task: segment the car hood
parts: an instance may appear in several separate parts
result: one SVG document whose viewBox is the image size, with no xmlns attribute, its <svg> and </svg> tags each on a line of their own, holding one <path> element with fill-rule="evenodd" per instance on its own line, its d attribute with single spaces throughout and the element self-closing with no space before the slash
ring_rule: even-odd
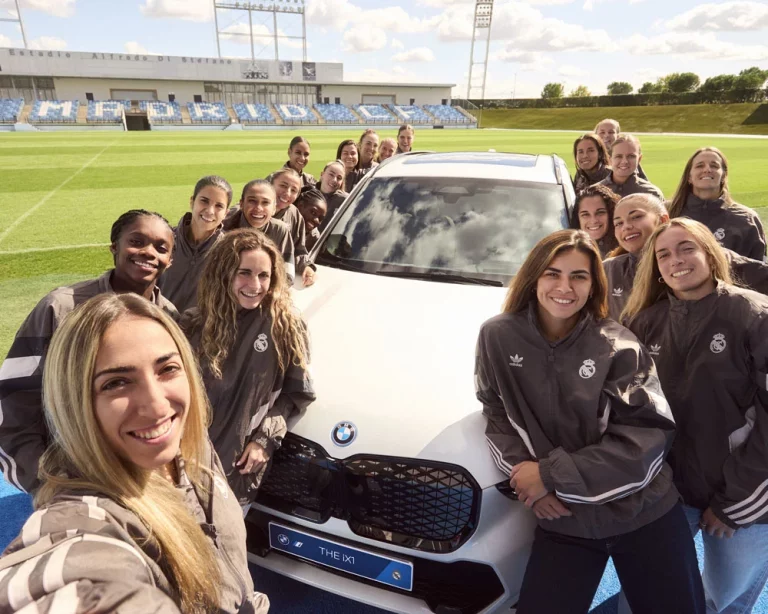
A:
<svg viewBox="0 0 768 614">
<path fill-rule="evenodd" d="M 470 469 L 473 473 L 492 474 L 486 482 L 500 479 L 484 446 L 484 425 L 474 388 L 474 361 L 476 341 L 481 323 L 500 312 L 506 289 L 501 288 L 394 278 L 347 271 L 319 266 L 315 285 L 295 292 L 293 297 L 308 323 L 311 342 L 311 370 L 318 398 L 292 427 L 293 432 L 321 444 L 332 457 L 341 458 L 364 454 L 434 459 L 468 466 L 468 457 L 481 457 L 480 468 Z M 345 448 L 332 443 L 331 431 L 338 422 L 351 422 L 356 426 L 357 438 Z"/>
</svg>

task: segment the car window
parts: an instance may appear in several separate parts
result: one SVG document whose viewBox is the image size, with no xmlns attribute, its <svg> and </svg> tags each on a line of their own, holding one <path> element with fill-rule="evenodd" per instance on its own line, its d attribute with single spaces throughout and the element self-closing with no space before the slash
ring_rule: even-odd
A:
<svg viewBox="0 0 768 614">
<path fill-rule="evenodd" d="M 319 250 L 316 261 L 320 264 L 383 274 L 412 272 L 442 274 L 457 274 L 496 280 L 505 283 L 515 274 L 536 242 L 549 233 L 567 227 L 566 209 L 561 185 L 466 178 L 408 178 L 373 178 L 334 221 Z"/>
</svg>

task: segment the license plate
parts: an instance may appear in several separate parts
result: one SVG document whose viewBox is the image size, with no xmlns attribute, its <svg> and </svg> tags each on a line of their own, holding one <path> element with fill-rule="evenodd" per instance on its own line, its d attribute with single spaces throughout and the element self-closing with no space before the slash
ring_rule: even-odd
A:
<svg viewBox="0 0 768 614">
<path fill-rule="evenodd" d="M 411 591 L 413 583 L 413 566 L 411 562 L 389 557 L 348 546 L 273 522 L 269 522 L 269 535 L 271 548 L 329 567 L 400 589 Z"/>
</svg>

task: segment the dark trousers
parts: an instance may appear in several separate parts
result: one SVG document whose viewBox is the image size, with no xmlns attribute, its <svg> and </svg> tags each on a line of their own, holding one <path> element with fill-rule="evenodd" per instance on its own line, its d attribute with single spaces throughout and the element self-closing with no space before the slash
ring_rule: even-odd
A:
<svg viewBox="0 0 768 614">
<path fill-rule="evenodd" d="M 586 614 L 589 609 L 609 558 L 612 558 L 624 592 L 634 614 L 703 614 L 706 608 L 701 578 L 698 568 L 694 543 L 681 505 L 677 504 L 669 512 L 657 520 L 635 531 L 605 539 L 589 539 L 566 536 L 537 527 L 531 555 L 524 576 L 516 614 Z"/>
</svg>

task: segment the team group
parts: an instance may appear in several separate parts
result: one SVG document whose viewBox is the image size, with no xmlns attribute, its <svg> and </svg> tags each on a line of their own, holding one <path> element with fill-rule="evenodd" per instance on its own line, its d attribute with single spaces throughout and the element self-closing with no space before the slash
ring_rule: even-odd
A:
<svg viewBox="0 0 768 614">
<path fill-rule="evenodd" d="M 517 612 L 587 612 L 608 558 L 612 557 L 632 612 L 750 612 L 768 578 L 768 298 L 765 238 L 758 215 L 730 199 L 726 156 L 714 148 L 699 149 L 688 161 L 675 197 L 668 202 L 642 171 L 640 142 L 609 119 L 574 142 L 576 203 L 571 226 L 539 241 L 510 285 L 502 313 L 484 324 L 479 334 L 475 378 L 492 458 L 539 520 Z M 233 190 L 222 177 L 206 176 L 195 185 L 188 210 L 174 229 L 158 213 L 129 210 L 113 224 L 110 240 L 115 267 L 96 279 L 56 289 L 43 298 L 22 325 L 0 370 L 0 464 L 9 483 L 35 494 L 35 512 L 0 560 L 0 606 L 14 613 L 34 603 L 39 612 L 115 611 L 266 612 L 268 597 L 254 592 L 246 560 L 243 514 L 253 500 L 292 415 L 314 402 L 306 327 L 289 294 L 295 276 L 314 284 L 317 270 L 307 254 L 355 184 L 383 158 L 412 150 L 414 130 L 402 125 L 396 143 L 366 129 L 359 141 L 343 141 L 317 181 L 305 171 L 311 147 L 301 136 L 291 140 L 286 166 L 243 187 L 238 207 L 230 209 Z M 691 536 L 704 530 L 705 559 L 702 583 Z"/>
</svg>

